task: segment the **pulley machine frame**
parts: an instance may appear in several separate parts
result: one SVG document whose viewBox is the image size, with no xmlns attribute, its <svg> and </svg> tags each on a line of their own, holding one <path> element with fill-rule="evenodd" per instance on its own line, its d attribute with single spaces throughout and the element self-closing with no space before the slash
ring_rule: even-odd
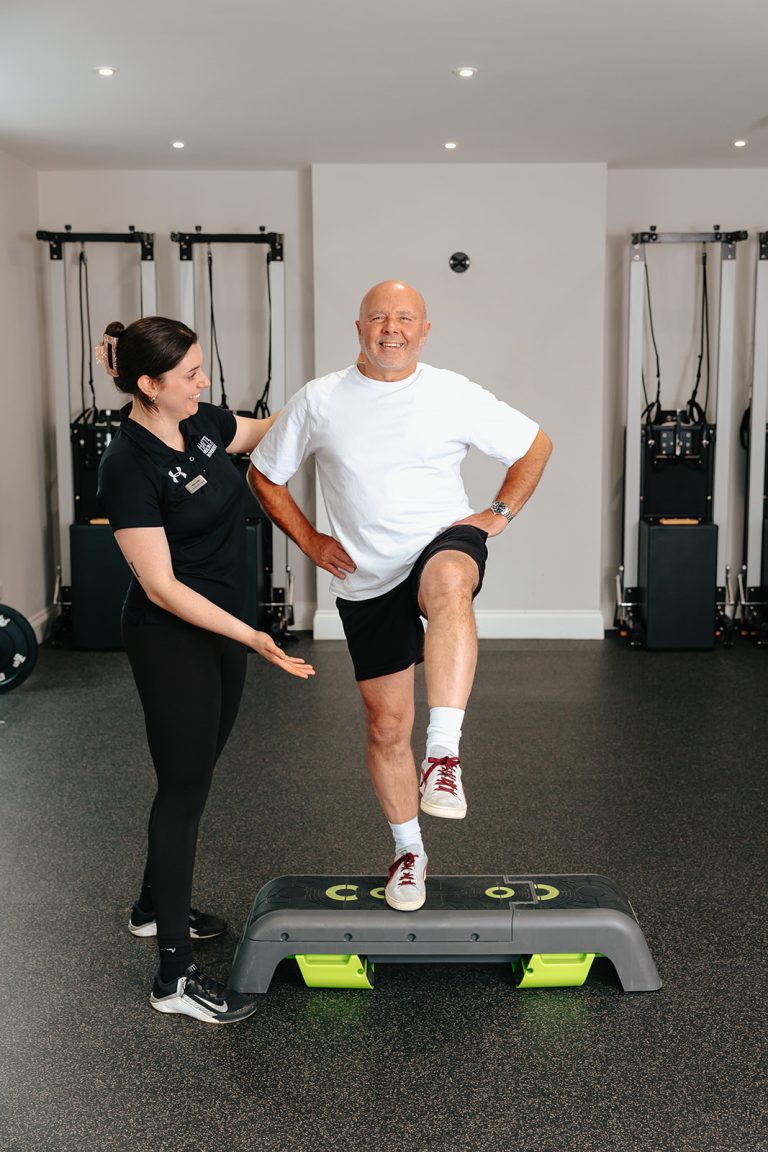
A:
<svg viewBox="0 0 768 1152">
<path fill-rule="evenodd" d="M 255 234 L 215 234 L 203 233 L 199 225 L 193 233 L 171 232 L 171 240 L 179 245 L 179 283 L 180 319 L 194 330 L 195 326 L 195 302 L 196 296 L 194 246 L 200 244 L 245 244 L 268 245 L 267 270 L 271 304 L 270 327 L 270 339 L 272 352 L 271 375 L 271 389 L 274 400 L 274 407 L 281 407 L 285 404 L 286 389 L 285 366 L 285 283 L 283 253 L 283 234 L 261 230 Z"/>
<path fill-rule="evenodd" d="M 768 642 L 768 571 L 764 571 L 763 547 L 766 513 L 766 426 L 768 422 L 768 232 L 760 232 L 759 236 L 755 291 L 754 320 L 754 351 L 749 423 L 745 556 L 738 580 L 739 596 L 743 626 L 758 632 L 761 642 Z"/>
<path fill-rule="evenodd" d="M 71 404 L 71 383 L 69 367 L 69 318 L 67 284 L 67 267 L 63 252 L 67 244 L 117 243 L 138 245 L 140 257 L 140 311 L 142 316 L 156 314 L 156 276 L 154 258 L 154 233 L 136 231 L 131 225 L 127 233 L 74 232 L 66 225 L 63 232 L 36 231 L 36 239 L 49 243 L 49 268 L 48 287 L 50 344 L 49 353 L 50 375 L 53 390 L 55 425 L 55 437 L 58 544 L 58 591 L 54 599 L 57 604 L 66 603 L 70 594 L 70 574 L 71 566 L 69 529 L 75 518 L 74 484 L 70 427 L 72 419 Z"/>
<path fill-rule="evenodd" d="M 716 444 L 713 481 L 712 522 L 718 526 L 716 607 L 721 616 L 734 602 L 727 559 L 729 514 L 728 493 L 733 433 L 731 397 L 733 376 L 737 242 L 747 238 L 746 231 L 724 232 L 718 229 L 708 233 L 662 233 L 652 230 L 633 233 L 630 246 L 626 422 L 622 561 L 616 577 L 617 623 L 632 630 L 639 602 L 638 576 L 639 568 L 639 531 L 641 516 L 641 475 L 643 375 L 645 328 L 646 244 L 698 244 L 719 243 L 721 247 L 716 385 Z"/>
<path fill-rule="evenodd" d="M 252 234 L 204 233 L 200 225 L 192 232 L 171 232 L 171 240 L 179 245 L 179 283 L 180 317 L 190 328 L 195 329 L 196 267 L 193 250 L 197 244 L 209 247 L 216 244 L 244 244 L 267 245 L 269 249 L 266 256 L 270 311 L 270 389 L 273 410 L 284 405 L 286 397 L 285 347 L 286 343 L 285 282 L 283 251 L 284 234 L 266 231 L 264 227 Z M 286 556 L 287 590 L 272 586 L 272 599 L 262 605 L 271 615 L 276 630 L 288 637 L 287 628 L 293 621 L 293 576 Z"/>
</svg>

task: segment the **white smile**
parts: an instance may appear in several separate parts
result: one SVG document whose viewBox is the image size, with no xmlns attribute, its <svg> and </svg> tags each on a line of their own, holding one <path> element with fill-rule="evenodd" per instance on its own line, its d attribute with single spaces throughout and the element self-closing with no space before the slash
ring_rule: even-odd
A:
<svg viewBox="0 0 768 1152">
<path fill-rule="evenodd" d="M 404 347 L 404 342 L 397 343 L 391 342 L 384 342 L 380 342 L 380 346 L 386 349 L 398 349 Z"/>
</svg>

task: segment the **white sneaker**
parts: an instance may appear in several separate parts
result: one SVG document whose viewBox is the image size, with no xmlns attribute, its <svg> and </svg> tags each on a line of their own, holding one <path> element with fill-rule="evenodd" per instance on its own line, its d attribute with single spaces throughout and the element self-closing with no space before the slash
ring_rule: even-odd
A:
<svg viewBox="0 0 768 1152">
<path fill-rule="evenodd" d="M 385 888 L 385 898 L 388 905 L 398 911 L 413 911 L 418 909 L 424 904 L 426 897 L 425 883 L 428 860 L 426 853 L 417 853 L 405 852 L 394 860 L 389 869 L 389 878 Z"/>
<path fill-rule="evenodd" d="M 461 770 L 459 758 L 447 754 L 441 757 L 431 756 L 424 760 L 421 766 L 420 784 L 421 800 L 420 804 L 421 810 L 431 815 L 451 819 L 463 819 L 467 812 L 467 803 L 461 779 Z"/>
</svg>

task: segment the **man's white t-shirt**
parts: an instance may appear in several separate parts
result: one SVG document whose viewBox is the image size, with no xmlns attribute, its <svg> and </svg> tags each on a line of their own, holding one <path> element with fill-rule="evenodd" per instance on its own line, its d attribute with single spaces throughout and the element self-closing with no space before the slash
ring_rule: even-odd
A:
<svg viewBox="0 0 768 1152">
<path fill-rule="evenodd" d="M 309 382 L 291 398 L 267 435 L 250 456 L 254 466 L 275 484 L 286 484 L 307 458 L 314 454 L 332 533 L 358 567 L 343 580 L 332 578 L 331 591 L 346 600 L 363 600 L 385 593 L 403 580 L 426 545 L 445 528 L 472 513 L 459 469 L 471 445 L 508 467 L 525 455 L 537 434 L 539 425 L 466 378 L 453 372 L 419 363 L 413 375 L 394 383 L 365 378 L 354 366 Z"/>
</svg>

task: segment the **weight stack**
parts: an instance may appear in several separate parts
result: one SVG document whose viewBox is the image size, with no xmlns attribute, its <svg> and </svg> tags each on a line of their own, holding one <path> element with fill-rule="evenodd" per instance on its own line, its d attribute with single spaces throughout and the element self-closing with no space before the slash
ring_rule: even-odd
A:
<svg viewBox="0 0 768 1152">
<path fill-rule="evenodd" d="M 653 523 L 644 520 L 640 522 L 638 584 L 640 599 L 639 613 L 644 630 L 645 646 L 649 649 L 713 649 L 715 641 L 717 545 L 717 526 L 713 524 L 688 525 Z"/>
</svg>

